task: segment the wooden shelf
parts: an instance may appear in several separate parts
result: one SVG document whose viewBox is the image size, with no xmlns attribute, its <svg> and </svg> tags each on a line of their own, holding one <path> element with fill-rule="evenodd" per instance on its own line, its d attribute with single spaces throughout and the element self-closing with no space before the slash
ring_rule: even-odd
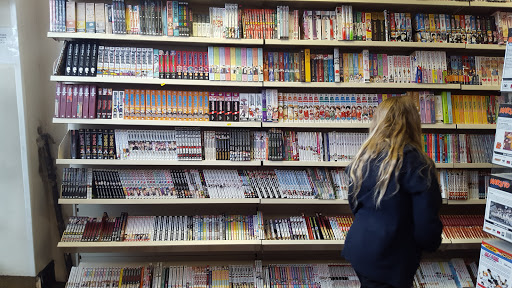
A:
<svg viewBox="0 0 512 288">
<path fill-rule="evenodd" d="M 262 245 L 263 251 L 303 251 L 305 250 L 310 251 L 314 250 L 316 251 L 323 250 L 321 251 L 332 250 L 342 250 L 345 240 L 262 240 Z"/>
<path fill-rule="evenodd" d="M 356 123 L 334 122 L 327 122 L 313 123 L 305 122 L 301 123 L 295 122 L 280 122 L 276 123 L 268 122 L 262 122 L 262 127 L 273 128 L 324 128 L 328 129 L 331 128 L 342 129 L 340 128 L 355 129 L 362 128 L 366 129 L 370 127 L 370 123 Z"/>
<path fill-rule="evenodd" d="M 485 205 L 486 203 L 486 199 L 470 199 L 466 200 L 448 200 L 448 205 Z"/>
<path fill-rule="evenodd" d="M 470 7 L 478 7 L 483 8 L 485 7 L 490 8 L 488 7 L 495 8 L 507 8 L 511 9 L 512 8 L 512 4 L 511 2 L 507 2 L 503 3 L 504 2 L 492 2 L 474 1 L 470 1 L 469 3 Z"/>
<path fill-rule="evenodd" d="M 428 84 L 406 83 L 345 83 L 323 82 L 279 82 L 265 81 L 263 83 L 263 87 L 276 88 L 343 88 L 366 89 L 433 89 L 456 90 L 460 89 L 460 84 Z"/>
<path fill-rule="evenodd" d="M 73 204 L 96 205 L 204 205 L 210 205 L 233 204 L 259 204 L 261 199 L 255 198 L 229 199 L 194 198 L 178 199 L 165 199 L 167 198 L 155 199 L 66 199 L 62 198 L 58 200 L 58 204 Z"/>
<path fill-rule="evenodd" d="M 466 91 L 491 91 L 498 92 L 502 89 L 501 88 L 499 85 L 493 86 L 495 85 L 459 85 L 462 87 L 459 89 Z"/>
<path fill-rule="evenodd" d="M 456 124 L 448 124 L 440 123 L 437 123 L 433 124 L 421 124 L 421 127 L 424 129 L 456 129 Z"/>
<path fill-rule="evenodd" d="M 485 169 L 489 169 L 494 168 L 499 166 L 495 165 L 491 164 L 493 163 L 453 163 L 453 168 L 462 169 L 478 169 L 476 168 Z"/>
<path fill-rule="evenodd" d="M 263 166 L 267 166 L 300 167 L 344 167 L 348 166 L 351 162 L 339 162 L 341 161 L 336 162 L 318 161 L 319 162 L 313 161 L 270 161 L 266 160 L 264 161 L 263 162 Z"/>
<path fill-rule="evenodd" d="M 83 253 L 92 252 L 130 252 L 135 250 L 138 252 L 199 252 L 222 251 L 228 252 L 233 251 L 256 251 L 260 250 L 261 240 L 212 240 L 208 241 L 136 241 L 114 242 L 59 242 L 57 246 L 58 247 L 70 252 L 79 252 Z"/>
<path fill-rule="evenodd" d="M 132 166 L 136 165 L 145 166 L 145 165 L 150 166 L 261 166 L 261 161 L 232 161 L 220 160 L 212 161 L 208 160 L 198 161 L 184 161 L 162 160 L 134 160 L 90 159 L 56 159 L 56 165 L 87 165 L 94 166 L 92 165 L 119 166 Z"/>
<path fill-rule="evenodd" d="M 366 48 L 370 47 L 383 48 L 395 48 L 400 49 L 404 48 L 425 49 L 429 48 L 446 49 L 465 49 L 465 43 L 438 43 L 416 42 L 398 42 L 376 41 L 348 41 L 326 40 L 288 40 L 266 39 L 264 43 L 265 46 L 305 46 L 309 47 L 314 46 L 322 46 L 345 47 L 361 47 Z"/>
<path fill-rule="evenodd" d="M 334 5 L 365 4 L 378 4 L 385 5 L 408 6 L 442 6 L 465 7 L 469 7 L 469 3 L 466 1 L 441 1 L 419 0 L 398 0 L 396 1 L 390 0 L 335 0 L 264 0 L 264 2 L 274 3 L 275 2 L 282 2 L 289 3 L 287 2 L 312 3 L 331 3 Z"/>
<path fill-rule="evenodd" d="M 160 36 L 142 35 L 120 34 L 90 33 L 79 33 L 57 32 L 48 32 L 46 37 L 58 40 L 87 39 L 92 40 L 124 41 L 137 42 L 158 42 L 178 44 L 202 44 L 206 45 L 210 44 L 233 45 L 255 45 L 260 46 L 264 43 L 263 39 L 227 39 L 217 38 L 195 37 L 178 37 Z"/>
<path fill-rule="evenodd" d="M 488 44 L 466 44 L 465 47 L 466 45 L 465 49 L 471 50 L 488 51 L 502 51 L 504 52 L 506 48 L 506 45 Z"/>
<path fill-rule="evenodd" d="M 476 129 L 481 130 L 495 130 L 496 128 L 496 124 L 455 124 L 457 125 L 457 129 L 461 129 L 476 130 Z"/>
<path fill-rule="evenodd" d="M 148 78 L 126 77 L 90 77 L 68 76 L 58 76 L 54 75 L 49 79 L 52 81 L 75 83 L 100 83 L 123 84 L 141 84 L 165 86 L 166 85 L 189 86 L 215 86 L 246 87 L 262 87 L 262 82 L 247 82 L 225 81 L 196 80 L 174 79 L 160 79 Z"/>
<path fill-rule="evenodd" d="M 228 122 L 206 121 L 179 121 L 157 120 L 150 120 L 110 119 L 84 119 L 62 118 L 53 118 L 53 123 L 58 124 L 70 124 L 103 125 L 123 125 L 128 126 L 132 125 L 137 126 L 180 126 L 203 127 L 243 127 L 247 128 L 254 127 L 261 127 L 261 122 Z"/>
<path fill-rule="evenodd" d="M 348 200 L 343 200 L 339 199 L 333 200 L 311 199 L 260 199 L 260 204 L 263 205 L 348 205 Z"/>
<path fill-rule="evenodd" d="M 223 198 L 219 199 L 205 198 L 168 199 L 167 198 L 145 199 L 72 199 L 60 198 L 57 203 L 64 205 L 74 204 L 91 205 L 201 205 L 244 204 L 278 205 L 348 205 L 348 200 L 343 200 L 339 199 L 333 200 L 311 199 L 275 199 L 243 198 L 239 199 Z"/>
<path fill-rule="evenodd" d="M 453 163 L 435 163 L 435 167 L 440 169 L 443 168 L 453 168 Z"/>
</svg>

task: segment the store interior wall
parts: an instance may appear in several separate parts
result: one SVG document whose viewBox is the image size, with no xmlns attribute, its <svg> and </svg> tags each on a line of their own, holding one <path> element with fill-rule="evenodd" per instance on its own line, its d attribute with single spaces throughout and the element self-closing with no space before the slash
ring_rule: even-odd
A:
<svg viewBox="0 0 512 288">
<path fill-rule="evenodd" d="M 49 24 L 48 1 L 16 0 L 1 0 L 0 5 L 0 28 L 17 29 L 19 53 L 19 62 L 13 57 L 0 61 L 0 110 L 0 130 L 5 140 L 0 142 L 0 190 L 3 195 L 3 201 L 0 201 L 0 216 L 7 221 L 0 221 L 0 231 L 7 236 L 0 247 L 0 275 L 25 276 L 36 276 L 51 260 L 55 260 L 57 281 L 65 281 L 66 277 L 62 252 L 58 250 L 56 246 L 59 239 L 51 197 L 39 175 L 39 165 L 37 143 L 38 134 L 36 129 L 40 126 L 54 137 L 56 143 L 52 147 L 54 158 L 57 151 L 57 146 L 66 130 L 65 126 L 51 124 L 54 104 L 55 84 L 49 81 L 54 61 L 60 53 L 61 43 L 46 38 Z"/>
</svg>

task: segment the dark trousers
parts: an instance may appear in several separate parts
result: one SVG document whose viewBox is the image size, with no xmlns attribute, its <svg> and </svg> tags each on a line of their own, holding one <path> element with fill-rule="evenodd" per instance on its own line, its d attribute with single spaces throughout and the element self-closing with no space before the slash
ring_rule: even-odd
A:
<svg viewBox="0 0 512 288">
<path fill-rule="evenodd" d="M 372 280 L 363 276 L 360 274 L 356 272 L 357 275 L 361 284 L 361 288 L 394 288 L 393 286 L 386 283 L 381 282 Z"/>
</svg>

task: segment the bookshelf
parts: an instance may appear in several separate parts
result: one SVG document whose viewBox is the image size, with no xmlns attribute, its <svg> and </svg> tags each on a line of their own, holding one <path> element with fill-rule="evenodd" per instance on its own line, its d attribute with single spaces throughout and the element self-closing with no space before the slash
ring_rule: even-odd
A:
<svg viewBox="0 0 512 288">
<path fill-rule="evenodd" d="M 202 241 L 199 240 L 195 241 L 135 241 L 113 242 L 59 242 L 57 247 L 68 252 L 92 253 L 107 252 L 128 252 L 136 249 L 140 252 L 215 252 L 254 252 L 259 251 L 261 244 L 261 240 L 214 240 Z"/>
<path fill-rule="evenodd" d="M 211 161 L 207 160 L 199 161 L 184 161 L 162 160 L 125 160 L 113 159 L 115 160 L 107 159 L 57 159 L 56 162 L 57 165 L 76 165 L 99 166 L 195 166 L 261 166 L 261 161 L 235 161 L 219 160 Z"/>
<path fill-rule="evenodd" d="M 322 82 L 279 82 L 265 81 L 263 83 L 263 87 L 268 88 L 329 88 L 336 88 L 340 89 L 343 88 L 366 89 L 400 89 L 404 90 L 409 89 L 435 89 L 452 90 L 456 90 L 460 89 L 460 84 L 428 84 L 406 83 L 344 83 Z"/>
<path fill-rule="evenodd" d="M 486 199 L 470 199 L 466 200 L 448 200 L 448 205 L 485 205 L 486 203 Z"/>
<path fill-rule="evenodd" d="M 232 87 L 262 87 L 262 82 L 248 82 L 226 81 L 195 80 L 173 79 L 160 79 L 148 78 L 126 77 L 90 77 L 68 76 L 60 76 L 52 75 L 49 81 L 68 83 L 99 83 L 122 84 L 139 84 L 163 86 L 167 85 L 186 86 L 209 86 Z"/>
<path fill-rule="evenodd" d="M 476 130 L 495 130 L 496 128 L 496 124 L 455 124 L 457 125 L 457 129 L 461 129 Z"/>
<path fill-rule="evenodd" d="M 379 41 L 348 41 L 326 40 L 289 40 L 265 39 L 264 45 L 269 47 L 276 46 L 296 46 L 313 47 L 318 46 L 331 47 L 351 47 L 372 48 L 397 49 L 411 48 L 412 49 L 438 49 L 442 50 L 449 49 L 465 49 L 466 45 L 463 43 L 438 43 L 416 42 L 401 42 Z"/>
<path fill-rule="evenodd" d="M 459 85 L 461 86 L 460 89 L 464 91 L 488 91 L 499 92 L 501 87 L 498 85 Z"/>
<path fill-rule="evenodd" d="M 344 167 L 348 166 L 351 162 L 341 162 L 311 161 L 262 161 L 262 165 L 265 166 L 289 167 L 340 167 Z"/>
<path fill-rule="evenodd" d="M 508 9 L 512 9 L 512 3 L 508 2 L 493 2 L 475 1 L 470 1 L 469 4 L 470 7 L 483 8 L 497 8 Z"/>
<path fill-rule="evenodd" d="M 243 45 L 260 46 L 264 44 L 264 39 L 227 39 L 217 38 L 195 37 L 178 37 L 158 36 L 144 35 L 122 34 L 84 33 L 48 32 L 46 37 L 52 38 L 58 41 L 69 40 L 92 40 L 109 41 L 138 42 L 160 42 L 166 44 L 197 45 L 208 45 L 212 44 L 233 45 Z"/>
<path fill-rule="evenodd" d="M 129 126 L 156 126 L 177 127 L 181 126 L 190 127 L 222 127 L 245 128 L 254 128 L 261 127 L 261 122 L 231 122 L 209 121 L 179 121 L 157 120 L 137 120 L 125 119 L 121 120 L 109 119 L 84 119 L 62 118 L 53 118 L 53 124 L 69 124 L 92 125 L 109 125 L 122 126 L 120 125 Z"/>
<path fill-rule="evenodd" d="M 465 47 L 465 49 L 469 50 L 488 51 L 502 51 L 504 52 L 506 47 L 505 45 L 485 44 L 466 44 Z"/>
<path fill-rule="evenodd" d="M 260 199 L 254 198 L 228 199 L 196 198 L 166 199 L 65 199 L 61 198 L 58 202 L 63 205 L 70 204 L 97 205 L 249 205 L 260 204 Z"/>
<path fill-rule="evenodd" d="M 247 252 L 269 252 L 286 251 L 290 252 L 299 251 L 339 251 L 344 247 L 345 240 L 197 240 L 195 241 L 148 241 L 132 242 L 128 241 L 120 242 L 59 242 L 57 246 L 67 252 L 93 253 L 106 252 L 126 252 L 135 249 L 140 252 Z M 442 239 L 442 243 L 440 249 L 444 250 L 455 249 L 474 249 L 475 245 L 479 245 L 484 239 Z"/>
<path fill-rule="evenodd" d="M 403 54 L 417 50 L 444 51 L 451 53 L 485 54 L 496 55 L 504 51 L 504 46 L 478 44 L 405 42 L 305 40 L 249 39 L 226 39 L 214 38 L 82 33 L 65 33 L 49 32 L 46 37 L 57 41 L 70 40 L 96 40 L 103 45 L 174 47 L 221 45 L 231 45 L 246 47 L 263 47 L 265 51 L 295 49 L 299 47 L 310 47 L 321 51 L 339 47 L 341 51 L 360 51 L 368 48 L 374 53 L 380 53 Z M 64 251 L 76 253 L 102 253 L 163 252 L 172 255 L 190 255 L 197 253 L 211 257 L 218 257 L 225 262 L 229 261 L 226 254 L 240 254 L 258 258 L 260 252 L 282 252 L 296 259 L 299 251 L 314 251 L 331 253 L 337 260 L 344 245 L 344 240 L 256 240 L 238 241 L 225 240 L 221 241 L 167 241 L 125 242 L 59 242 L 58 247 Z M 409 90 L 466 91 L 498 92 L 501 87 L 452 84 L 378 83 L 272 82 L 251 82 L 105 77 L 74 77 L 52 75 L 49 81 L 69 83 L 97 83 L 103 86 L 124 87 L 130 85 L 156 89 L 169 86 L 179 86 L 175 89 L 198 87 L 204 89 L 220 90 L 225 87 L 232 91 L 238 88 L 249 88 L 253 91 L 268 88 L 281 88 L 279 92 L 299 93 L 303 91 L 318 93 L 346 93 L 344 89 L 360 91 L 348 93 L 389 93 L 393 91 L 403 92 Z M 57 200 L 60 205 L 73 205 L 82 215 L 97 216 L 101 214 L 86 215 L 88 211 L 129 209 L 137 214 L 160 209 L 172 209 L 173 213 L 181 208 L 192 211 L 216 211 L 220 209 L 227 213 L 238 210 L 251 211 L 263 210 L 270 211 L 270 215 L 279 214 L 286 215 L 293 209 L 321 212 L 339 209 L 349 212 L 349 204 L 347 200 L 296 199 L 260 199 L 256 198 L 230 199 L 191 198 L 183 199 L 62 199 Z M 69 159 L 69 134 L 60 143 L 56 163 L 62 166 L 79 167 L 145 169 L 158 166 L 181 167 L 185 169 L 208 169 L 216 167 L 223 169 L 257 169 L 262 167 L 266 169 L 294 169 L 310 167 L 324 167 L 329 168 L 346 167 L 350 162 L 276 161 L 190 161 L 140 160 Z M 340 129 L 368 129 L 371 123 L 350 123 L 238 122 L 86 119 L 54 118 L 52 123 L 67 125 L 71 129 L 108 127 L 142 129 L 173 127 L 236 128 L 249 128 L 253 130 L 266 130 L 270 128 L 309 129 Z M 424 8 L 430 10 L 439 9 L 461 14 L 471 7 L 502 7 L 497 4 L 462 1 L 395 0 L 260 0 L 260 6 L 297 5 L 317 8 L 316 5 L 333 7 L 353 4 L 374 11 L 386 5 L 405 12 L 410 6 L 419 11 Z M 464 130 L 495 130 L 496 124 L 437 124 L 422 124 L 422 128 L 439 132 L 430 133 L 472 133 Z M 441 250 L 477 249 L 482 239 L 443 239 Z M 452 169 L 492 169 L 494 165 L 486 163 L 437 163 L 435 168 Z M 484 205 L 486 200 L 473 199 L 460 201 L 443 199 L 444 208 L 453 210 L 464 205 Z M 193 4 L 212 5 L 211 1 L 199 0 Z M 222 6 L 226 1 L 213 1 Z M 292 215 L 298 215 L 295 210 Z"/>
</svg>

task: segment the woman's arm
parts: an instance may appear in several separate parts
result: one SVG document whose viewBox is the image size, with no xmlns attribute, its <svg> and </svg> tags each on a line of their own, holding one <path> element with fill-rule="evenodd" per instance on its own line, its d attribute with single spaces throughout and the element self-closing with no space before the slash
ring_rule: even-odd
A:
<svg viewBox="0 0 512 288">
<path fill-rule="evenodd" d="M 434 167 L 425 166 L 425 160 L 420 156 L 419 152 L 414 149 L 411 151 L 404 151 L 403 174 L 401 184 L 401 189 L 404 189 L 411 194 L 414 229 L 414 237 L 419 247 L 423 250 L 431 252 L 435 251 L 441 245 L 442 223 L 439 218 L 439 211 L 442 203 L 440 187 L 437 178 L 436 172 Z"/>
</svg>

